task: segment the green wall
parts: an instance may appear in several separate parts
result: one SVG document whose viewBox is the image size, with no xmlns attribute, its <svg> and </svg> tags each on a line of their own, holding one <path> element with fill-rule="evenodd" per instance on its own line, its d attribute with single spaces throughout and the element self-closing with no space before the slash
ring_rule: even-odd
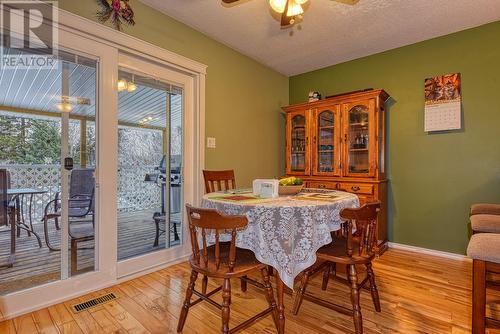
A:
<svg viewBox="0 0 500 334">
<path fill-rule="evenodd" d="M 366 88 L 384 88 L 392 97 L 388 120 L 390 199 L 390 240 L 399 243 L 464 254 L 468 240 L 468 207 L 475 202 L 500 202 L 500 21 L 487 25 L 385 52 L 300 75 L 290 78 L 290 103 L 304 102 L 310 89 L 320 91 L 323 96 Z M 424 133 L 424 100 L 423 83 L 425 78 L 459 71 L 462 76 L 464 130 L 444 133 L 430 134 Z"/>
<path fill-rule="evenodd" d="M 255 177 L 270 177 L 282 174 L 284 169 L 284 120 L 279 111 L 281 106 L 292 103 L 305 101 L 309 90 L 319 90 L 323 96 L 370 87 L 386 89 L 393 98 L 388 119 L 390 198 L 390 239 L 395 242 L 453 252 L 464 253 L 468 238 L 468 207 L 475 202 L 500 202 L 500 105 L 496 98 L 500 93 L 500 21 L 491 24 L 296 76 L 289 79 L 187 26 L 150 8 L 136 0 L 131 0 L 137 19 L 137 26 L 124 28 L 126 33 L 208 65 L 206 93 L 206 135 L 217 137 L 217 149 L 206 149 L 206 168 L 211 169 L 235 168 L 238 185 L 247 186 Z M 464 128 L 460 131 L 428 135 L 423 130 L 423 78 L 453 72 L 462 72 Z M 96 2 L 92 0 L 59 0 L 60 7 L 95 21 Z"/>
<path fill-rule="evenodd" d="M 217 137 L 217 149 L 206 149 L 206 169 L 235 169 L 237 186 L 249 186 L 253 179 L 260 177 L 271 177 L 282 174 L 284 169 L 284 120 L 279 111 L 281 106 L 288 104 L 288 78 L 266 67 L 193 29 L 151 8 L 136 0 L 130 0 L 136 16 L 136 25 L 132 27 L 125 27 L 124 32 L 168 50 L 172 51 L 207 65 L 206 96 L 206 136 Z M 95 21 L 95 14 L 98 8 L 95 0 L 60 0 L 58 7 Z"/>
</svg>

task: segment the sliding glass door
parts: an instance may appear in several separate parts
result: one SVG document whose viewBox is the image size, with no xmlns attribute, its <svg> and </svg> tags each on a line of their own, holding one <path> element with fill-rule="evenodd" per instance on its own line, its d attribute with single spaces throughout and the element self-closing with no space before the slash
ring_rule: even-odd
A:
<svg viewBox="0 0 500 334">
<path fill-rule="evenodd" d="M 181 244 L 182 224 L 181 210 L 182 204 L 182 112 L 183 89 L 153 76 L 124 68 L 119 71 L 118 91 L 119 90 L 118 106 L 118 260 L 123 260 L 174 247 Z"/>
<path fill-rule="evenodd" d="M 0 65 L 0 168 L 9 171 L 9 186 L 1 197 L 9 196 L 8 207 L 10 218 L 4 226 L 0 226 L 0 318 L 20 314 L 109 286 L 121 278 L 154 269 L 186 258 L 190 252 L 184 220 L 184 203 L 198 204 L 202 193 L 201 168 L 203 164 L 204 96 L 205 66 L 67 13 L 61 13 L 56 55 L 47 55 L 51 65 L 39 67 L 23 64 L 7 68 Z M 0 56 L 22 57 L 27 50 L 4 47 Z"/>
<path fill-rule="evenodd" d="M 8 171 L 8 204 L 8 209 L 11 214 L 7 224 L 0 227 L 0 313 L 4 316 L 21 313 L 108 284 L 116 279 L 116 250 L 112 232 L 116 211 L 103 206 L 104 194 L 114 197 L 116 185 L 109 165 L 114 166 L 113 152 L 115 137 L 103 131 L 103 127 L 113 127 L 116 107 L 115 86 L 118 51 L 113 48 L 61 28 L 55 53 L 39 55 L 28 50 L 3 45 L 0 72 L 0 168 Z M 38 59 L 37 56 L 46 59 L 27 63 L 22 59 Z"/>
<path fill-rule="evenodd" d="M 0 169 L 6 169 L 9 177 L 7 193 L 10 201 L 10 210 L 15 211 L 15 223 L 0 227 L 0 264 L 6 265 L 9 257 L 13 257 L 12 263 L 0 269 L 0 294 L 7 294 L 95 269 L 95 249 L 94 230 L 99 221 L 95 219 L 96 206 L 95 201 L 96 139 L 95 133 L 96 115 L 96 97 L 98 64 L 97 59 L 73 52 L 59 50 L 58 55 L 52 57 L 52 66 L 0 66 Z M 4 48 L 3 52 L 12 57 L 24 57 L 24 51 Z M 11 251 L 12 238 L 15 249 Z M 13 227 L 16 233 L 11 233 Z"/>
<path fill-rule="evenodd" d="M 186 96 L 192 93 L 192 82 L 188 76 L 146 59 L 120 54 L 119 60 L 120 66 L 118 81 L 118 161 L 117 228 L 118 276 L 124 276 L 167 263 L 185 255 L 186 251 L 184 217 L 184 204 L 187 198 L 192 198 L 192 192 L 186 197 L 186 177 L 190 172 L 192 163 L 186 163 L 186 125 Z"/>
</svg>

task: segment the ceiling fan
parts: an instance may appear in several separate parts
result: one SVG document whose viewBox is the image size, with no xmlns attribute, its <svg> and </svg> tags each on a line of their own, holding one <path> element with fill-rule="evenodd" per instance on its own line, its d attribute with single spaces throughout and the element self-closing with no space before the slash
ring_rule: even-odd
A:
<svg viewBox="0 0 500 334">
<path fill-rule="evenodd" d="M 301 19 L 304 12 L 302 5 L 306 4 L 309 0 L 269 0 L 269 4 L 273 10 L 281 15 L 281 27 L 285 27 L 293 25 L 297 19 Z M 353 5 L 357 4 L 360 0 L 331 0 L 341 3 L 349 5 Z M 231 4 L 237 2 L 241 0 L 221 0 L 227 4 Z"/>
</svg>

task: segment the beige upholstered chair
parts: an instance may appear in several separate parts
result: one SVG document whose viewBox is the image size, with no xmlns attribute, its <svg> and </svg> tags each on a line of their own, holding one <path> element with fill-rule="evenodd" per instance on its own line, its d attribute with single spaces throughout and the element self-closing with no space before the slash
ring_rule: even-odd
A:
<svg viewBox="0 0 500 334">
<path fill-rule="evenodd" d="M 486 214 L 478 214 L 470 216 L 471 226 L 473 233 L 500 233 L 500 215 Z"/>
<path fill-rule="evenodd" d="M 500 215 L 500 204 L 492 204 L 478 203 L 480 204 L 475 204 L 471 206 L 470 212 L 470 216 L 481 214 L 492 215 Z"/>
<path fill-rule="evenodd" d="M 488 233 L 479 233 L 472 236 L 467 251 L 467 255 L 473 259 L 473 282 L 472 305 L 472 334 L 484 334 L 486 328 L 498 328 L 500 321 L 492 318 L 486 317 L 486 287 L 493 285 L 498 285 L 498 282 L 494 283 L 486 279 L 492 277 L 487 274 L 500 274 L 500 234 Z"/>
<path fill-rule="evenodd" d="M 500 204 L 491 204 L 479 203 L 471 206 L 470 211 L 470 216 L 471 228 L 474 234 L 477 233 L 500 233 Z"/>
</svg>

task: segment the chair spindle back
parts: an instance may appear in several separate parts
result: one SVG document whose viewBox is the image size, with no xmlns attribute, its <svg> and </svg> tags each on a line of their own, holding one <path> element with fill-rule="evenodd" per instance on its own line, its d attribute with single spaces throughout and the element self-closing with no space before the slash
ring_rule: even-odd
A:
<svg viewBox="0 0 500 334">
<path fill-rule="evenodd" d="M 376 202 L 368 203 L 359 208 L 355 209 L 345 208 L 340 213 L 340 217 L 345 220 L 343 231 L 344 236 L 347 240 L 346 252 L 349 257 L 355 256 L 372 255 L 375 253 L 375 248 L 377 244 L 377 217 L 381 207 L 381 203 L 378 201 Z M 355 250 L 355 240 L 359 242 L 359 247 Z M 352 233 L 355 226 L 355 234 Z"/>
<path fill-rule="evenodd" d="M 233 271 L 236 260 L 236 238 L 237 230 L 247 227 L 248 222 L 246 216 L 232 216 L 224 215 L 213 209 L 196 208 L 188 204 L 186 206 L 189 223 L 190 236 L 192 248 L 193 256 L 197 264 L 208 267 L 209 263 L 209 258 L 207 242 L 207 231 L 214 231 L 215 239 L 215 264 L 216 270 L 220 269 L 221 263 L 226 263 L 230 271 Z M 220 235 L 229 232 L 231 236 L 230 249 L 226 259 L 221 256 Z M 201 230 L 202 248 L 200 253 L 198 234 Z"/>
<path fill-rule="evenodd" d="M 225 190 L 235 189 L 236 187 L 234 172 L 234 170 L 212 171 L 204 170 L 203 172 L 205 184 L 205 192 L 208 193 Z"/>
</svg>

